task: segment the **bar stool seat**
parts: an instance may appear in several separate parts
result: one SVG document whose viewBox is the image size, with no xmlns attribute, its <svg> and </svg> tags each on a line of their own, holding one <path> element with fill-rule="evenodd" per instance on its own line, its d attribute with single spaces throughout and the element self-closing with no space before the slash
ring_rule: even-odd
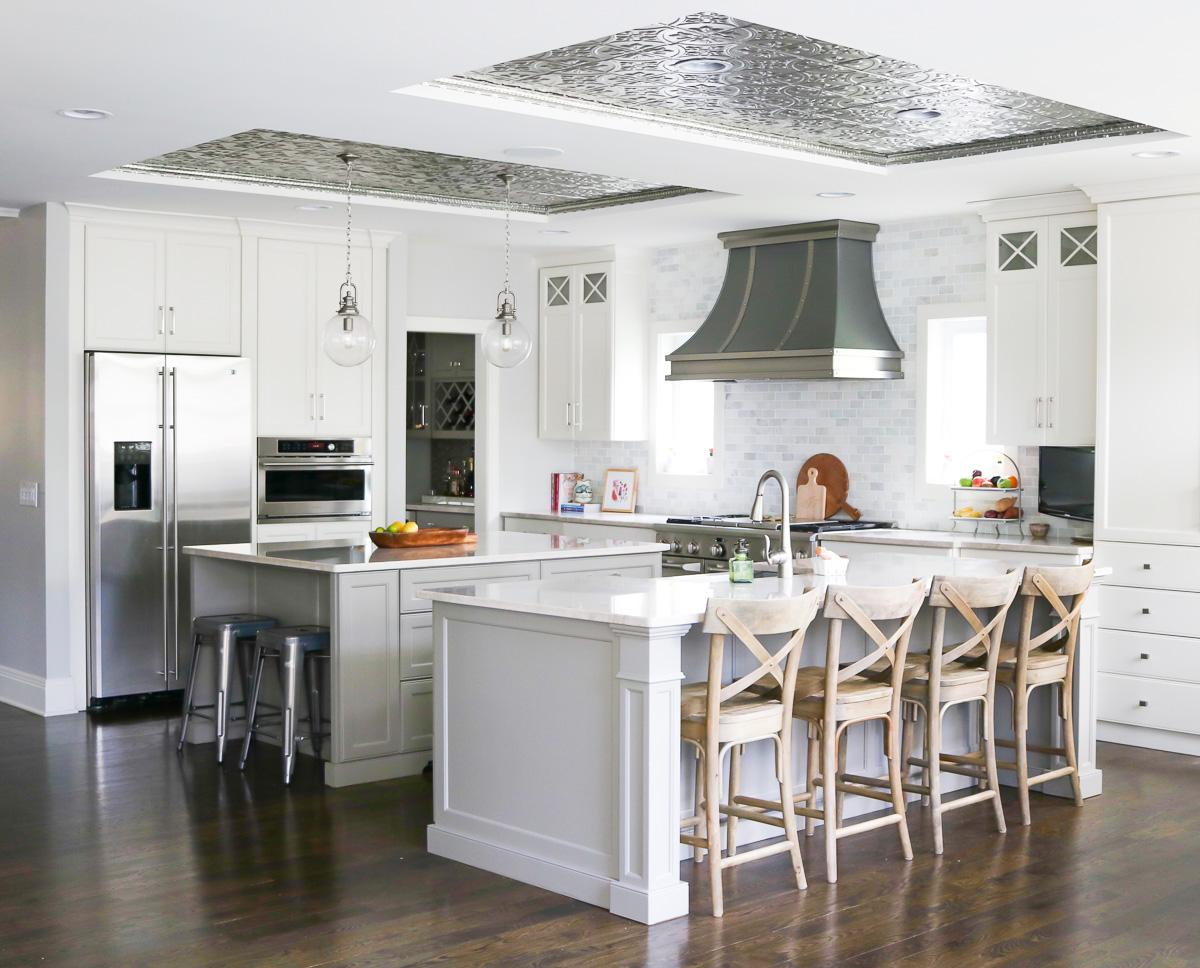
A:
<svg viewBox="0 0 1200 968">
<path fill-rule="evenodd" d="M 1066 653 L 1034 650 L 1028 653 L 1026 683 L 1032 685 L 1062 680 L 1067 672 L 1069 659 Z M 997 667 L 997 676 L 999 681 L 1014 682 L 1017 674 L 1017 662 L 1015 658 L 1002 662 Z M 1017 646 L 1013 646 L 1014 654 Z"/>
<path fill-rule="evenodd" d="M 245 613 L 199 616 L 193 620 L 193 653 L 183 707 L 183 714 L 177 750 L 182 750 L 191 718 L 195 717 L 216 723 L 217 762 L 223 762 L 229 723 L 242 720 L 244 716 L 231 716 L 230 711 L 233 706 L 245 707 L 250 691 L 242 650 L 250 648 L 258 632 L 278 625 L 277 620 L 267 616 Z M 193 701 L 201 651 L 205 646 L 217 649 L 217 686 L 215 702 L 196 706 Z M 232 661 L 238 662 L 242 698 L 238 701 L 229 699 Z M 212 715 L 203 710 L 213 710 Z"/>
<path fill-rule="evenodd" d="M 266 628 L 258 633 L 255 643 L 253 682 L 247 714 L 248 726 L 243 744 L 239 768 L 244 769 L 254 735 L 259 734 L 280 740 L 283 750 L 284 783 L 288 785 L 293 774 L 297 747 L 306 738 L 312 740 L 314 751 L 320 757 L 321 738 L 331 734 L 321 729 L 322 723 L 329 721 L 321 716 L 321 693 L 316 663 L 330 660 L 330 633 L 328 628 L 314 625 Z M 264 715 L 259 714 L 259 699 L 264 668 L 268 660 L 276 660 L 282 695 L 281 706 Z M 301 664 L 306 682 L 308 716 L 298 720 L 310 726 L 308 736 L 298 734 L 296 712 L 299 674 Z M 271 732 L 270 727 L 280 727 L 280 733 Z"/>
<path fill-rule="evenodd" d="M 986 666 L 979 666 L 955 660 L 942 665 L 940 675 L 940 690 L 942 701 L 952 701 L 983 696 L 987 694 L 988 672 Z M 929 671 L 930 657 L 927 653 L 909 656 L 908 667 L 915 674 L 902 686 L 902 699 L 924 702 L 930 693 Z"/>
</svg>

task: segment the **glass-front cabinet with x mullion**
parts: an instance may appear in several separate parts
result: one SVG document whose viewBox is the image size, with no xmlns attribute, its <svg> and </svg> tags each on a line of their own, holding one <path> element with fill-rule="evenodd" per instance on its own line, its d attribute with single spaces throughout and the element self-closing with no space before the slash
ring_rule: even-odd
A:
<svg viewBox="0 0 1200 968">
<path fill-rule="evenodd" d="M 988 394 L 987 403 L 989 442 L 1007 445 L 1089 445 L 1095 442 L 1095 380 L 1098 235 L 1095 211 L 996 220 L 988 222 L 987 259 L 988 319 Z"/>
</svg>

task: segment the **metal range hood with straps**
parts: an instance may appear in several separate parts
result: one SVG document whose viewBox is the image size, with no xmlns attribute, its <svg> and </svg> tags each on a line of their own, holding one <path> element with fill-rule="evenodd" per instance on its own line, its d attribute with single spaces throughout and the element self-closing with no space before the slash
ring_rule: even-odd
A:
<svg viewBox="0 0 1200 968">
<path fill-rule="evenodd" d="M 711 312 L 695 334 L 666 359 L 672 364 L 669 380 L 706 380 L 729 381 L 836 379 L 902 379 L 900 363 L 903 356 L 885 321 L 878 299 L 873 272 L 872 247 L 880 226 L 841 219 L 723 233 L 718 236 L 729 251 L 726 277 Z"/>
</svg>

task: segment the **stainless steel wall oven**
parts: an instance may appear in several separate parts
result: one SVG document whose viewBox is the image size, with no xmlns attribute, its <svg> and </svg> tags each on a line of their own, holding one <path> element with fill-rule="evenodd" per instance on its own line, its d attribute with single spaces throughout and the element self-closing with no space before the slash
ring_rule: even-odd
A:
<svg viewBox="0 0 1200 968">
<path fill-rule="evenodd" d="M 373 464 L 370 439 L 333 438 L 317 439 L 282 438 L 258 438 L 258 521 L 264 523 L 293 519 L 370 519 Z"/>
</svg>

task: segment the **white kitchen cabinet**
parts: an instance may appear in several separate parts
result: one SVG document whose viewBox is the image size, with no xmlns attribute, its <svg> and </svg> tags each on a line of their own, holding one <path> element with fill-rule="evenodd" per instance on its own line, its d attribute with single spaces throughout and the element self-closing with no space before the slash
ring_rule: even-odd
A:
<svg viewBox="0 0 1200 968">
<path fill-rule="evenodd" d="M 315 524 L 316 540 L 346 541 L 365 542 L 369 540 L 365 534 L 372 527 L 369 523 L 362 521 L 344 522 L 326 521 Z"/>
<path fill-rule="evenodd" d="M 433 749 L 433 723 L 434 719 L 433 704 L 433 679 L 427 678 L 406 681 L 402 682 L 400 702 L 401 714 L 401 752 L 415 752 Z"/>
<path fill-rule="evenodd" d="M 598 441 L 645 439 L 646 278 L 641 260 L 629 259 L 544 267 L 539 274 L 539 436 L 545 439 L 572 439 Z"/>
<path fill-rule="evenodd" d="M 241 349 L 240 314 L 240 239 L 235 233 L 170 231 L 149 226 L 89 222 L 84 229 L 84 328 L 86 348 L 93 350 L 238 355 Z"/>
<path fill-rule="evenodd" d="M 278 523 L 261 523 L 256 526 L 256 541 L 261 544 L 266 543 L 299 542 L 316 540 L 316 525 L 312 523 L 303 523 L 282 522 Z"/>
<path fill-rule="evenodd" d="M 988 355 L 987 419 L 989 440 L 1003 445 L 1089 445 L 1095 441 L 1095 384 L 1098 232 L 1095 212 L 1085 212 L 992 220 L 987 225 Z"/>
<path fill-rule="evenodd" d="M 404 745 L 402 733 L 402 685 L 400 675 L 400 617 L 398 572 L 346 573 L 337 577 L 337 604 L 334 617 L 338 645 L 333 651 L 334 673 L 342 694 L 354 696 L 354 702 L 334 704 L 334 733 L 339 761 L 400 753 Z"/>
<path fill-rule="evenodd" d="M 258 432 L 260 436 L 371 436 L 372 368 L 370 361 L 355 367 L 340 367 L 328 358 L 322 348 L 325 322 L 336 312 L 338 289 L 345 276 L 344 250 L 335 245 L 265 238 L 258 240 L 257 295 L 258 343 Z M 372 305 L 371 250 L 356 246 L 351 263 L 360 308 L 365 314 Z"/>
</svg>

